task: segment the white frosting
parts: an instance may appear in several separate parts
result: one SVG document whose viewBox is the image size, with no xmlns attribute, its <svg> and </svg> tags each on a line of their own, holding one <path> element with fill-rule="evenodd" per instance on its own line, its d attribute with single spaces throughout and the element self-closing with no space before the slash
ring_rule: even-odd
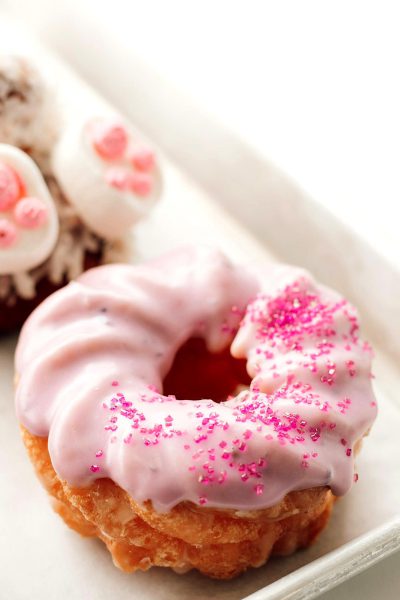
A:
<svg viewBox="0 0 400 600">
<path fill-rule="evenodd" d="M 7 247 L 0 247 L 0 275 L 15 274 L 34 268 L 46 260 L 52 252 L 57 242 L 59 227 L 58 217 L 54 201 L 38 168 L 28 155 L 15 147 L 0 143 L 0 162 L 12 168 L 23 183 L 24 192 L 17 202 L 5 210 L 0 211 L 0 220 L 9 224 L 16 233 L 16 240 Z M 33 228 L 21 227 L 15 216 L 16 207 L 27 197 L 33 197 L 42 202 L 46 210 L 46 219 L 43 225 Z"/>
<path fill-rule="evenodd" d="M 111 119 L 121 123 L 120 117 L 108 116 L 68 125 L 54 148 L 52 164 L 54 173 L 70 203 L 74 205 L 82 220 L 96 233 L 105 239 L 112 240 L 123 236 L 139 220 L 148 213 L 160 194 L 161 188 L 161 175 L 157 164 L 146 173 L 150 183 L 151 189 L 143 195 L 136 193 L 131 189 L 125 190 L 114 187 L 107 182 L 107 173 L 113 168 L 136 171 L 127 157 L 132 149 L 141 147 L 142 141 L 125 122 L 123 125 L 129 136 L 129 148 L 120 158 L 109 160 L 103 158 L 96 150 L 90 135 L 90 128 L 93 123 Z M 140 177 L 140 170 L 136 173 Z"/>
</svg>

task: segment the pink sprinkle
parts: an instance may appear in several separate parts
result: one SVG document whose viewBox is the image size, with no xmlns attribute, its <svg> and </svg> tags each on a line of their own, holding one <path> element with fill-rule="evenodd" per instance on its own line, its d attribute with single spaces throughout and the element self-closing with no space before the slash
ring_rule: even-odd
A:
<svg viewBox="0 0 400 600">
<path fill-rule="evenodd" d="M 358 473 L 354 473 L 353 480 L 356 484 L 357 481 L 358 483 L 359 477 Z"/>
<path fill-rule="evenodd" d="M 210 478 L 204 475 L 199 475 L 198 480 L 198 482 L 204 484 L 204 485 L 208 485 L 211 481 Z"/>
<path fill-rule="evenodd" d="M 254 490 L 257 496 L 261 496 L 263 494 L 264 490 L 264 485 L 262 484 L 258 484 L 254 486 Z"/>
<path fill-rule="evenodd" d="M 21 195 L 21 184 L 17 173 L 8 165 L 1 162 L 0 165 L 0 211 L 8 211 L 17 201 Z"/>
<path fill-rule="evenodd" d="M 90 467 L 90 471 L 94 473 L 97 473 L 100 469 L 101 468 L 97 465 L 93 464 Z"/>
<path fill-rule="evenodd" d="M 343 446 L 347 445 L 347 441 L 343 438 L 341 438 L 340 442 Z"/>
<path fill-rule="evenodd" d="M 346 454 L 349 458 L 351 456 L 352 452 L 351 448 L 347 448 L 346 450 Z"/>
<path fill-rule="evenodd" d="M 226 480 L 227 479 L 227 475 L 226 471 L 221 471 L 219 476 L 218 478 L 218 482 L 219 484 L 223 484 Z"/>
<path fill-rule="evenodd" d="M 111 385 L 115 387 L 119 385 L 119 382 L 115 380 L 113 381 L 112 381 Z"/>
<path fill-rule="evenodd" d="M 208 499 L 204 496 L 200 496 L 199 499 L 199 504 L 201 505 L 205 505 L 208 501 Z"/>
<path fill-rule="evenodd" d="M 102 450 L 98 450 L 95 454 L 96 457 L 99 458 L 103 456 L 103 452 Z"/>
<path fill-rule="evenodd" d="M 130 154 L 129 159 L 132 163 L 135 168 L 141 171 L 145 171 L 145 172 L 149 171 L 153 169 L 155 163 L 155 159 L 154 154 L 151 149 L 145 148 L 141 148 L 134 151 Z"/>
<path fill-rule="evenodd" d="M 15 227 L 12 223 L 5 219 L 0 219 L 0 248 L 7 248 L 13 245 L 17 238 L 17 231 Z"/>
<path fill-rule="evenodd" d="M 320 429 L 317 427 L 310 429 L 310 437 L 313 442 L 317 442 L 319 440 L 320 436 Z"/>
<path fill-rule="evenodd" d="M 34 229 L 42 226 L 46 223 L 48 216 L 48 209 L 42 200 L 34 197 L 27 197 L 18 202 L 14 210 L 14 216 L 17 223 L 22 227 L 28 229 Z"/>
<path fill-rule="evenodd" d="M 101 120 L 91 125 L 90 132 L 93 145 L 98 154 L 104 159 L 109 160 L 120 158 L 124 153 L 127 147 L 128 141 L 128 133 L 123 125 L 113 120 Z"/>
</svg>

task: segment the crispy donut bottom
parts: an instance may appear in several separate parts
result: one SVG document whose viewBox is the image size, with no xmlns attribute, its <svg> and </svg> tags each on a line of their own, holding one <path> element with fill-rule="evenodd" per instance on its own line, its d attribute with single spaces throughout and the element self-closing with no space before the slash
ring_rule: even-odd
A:
<svg viewBox="0 0 400 600">
<path fill-rule="evenodd" d="M 230 579 L 240 574 L 250 567 L 259 567 L 265 564 L 271 555 L 288 555 L 313 543 L 328 522 L 335 498 L 328 487 L 313 488 L 289 493 L 278 503 L 268 509 L 249 511 L 221 510 L 199 507 L 189 502 L 182 502 L 165 515 L 155 512 L 150 501 L 139 506 L 126 492 L 110 479 L 100 479 L 88 488 L 76 488 L 59 479 L 52 466 L 48 450 L 47 439 L 33 435 L 21 426 L 23 440 L 38 476 L 46 490 L 52 497 L 54 509 L 63 519 L 68 526 L 84 536 L 98 537 L 104 542 L 111 554 L 115 565 L 123 571 L 147 570 L 153 566 L 169 567 L 181 574 L 193 568 L 210 577 L 218 579 Z"/>
</svg>

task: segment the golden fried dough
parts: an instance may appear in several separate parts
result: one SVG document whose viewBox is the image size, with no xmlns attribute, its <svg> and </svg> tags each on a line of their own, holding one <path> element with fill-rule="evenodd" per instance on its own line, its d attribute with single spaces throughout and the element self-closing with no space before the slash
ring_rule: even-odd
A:
<svg viewBox="0 0 400 600">
<path fill-rule="evenodd" d="M 190 502 L 182 502 L 166 514 L 156 513 L 149 502 L 139 506 L 123 489 L 109 479 L 100 479 L 88 488 L 75 488 L 60 480 L 52 466 L 47 445 L 47 439 L 34 436 L 22 427 L 23 439 L 40 480 L 53 499 L 55 509 L 68 526 L 85 536 L 97 536 L 104 542 L 111 554 L 115 565 L 124 571 L 146 570 L 153 566 L 170 567 L 181 573 L 193 568 L 208 576 L 220 579 L 228 579 L 238 575 L 250 567 L 257 567 L 265 564 L 271 555 L 286 555 L 311 544 L 327 523 L 333 506 L 334 497 L 328 487 L 323 487 L 291 492 L 279 503 L 267 509 L 246 512 L 198 507 Z"/>
</svg>

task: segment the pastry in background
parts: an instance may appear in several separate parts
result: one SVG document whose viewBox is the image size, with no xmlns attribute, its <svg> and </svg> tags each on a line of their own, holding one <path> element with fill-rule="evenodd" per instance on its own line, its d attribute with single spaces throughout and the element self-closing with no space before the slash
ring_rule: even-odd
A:
<svg viewBox="0 0 400 600">
<path fill-rule="evenodd" d="M 64 106 L 26 58 L 6 56 L 0 60 L 0 332 L 11 330 L 21 325 L 31 311 L 48 295 L 78 276 L 90 267 L 111 262 L 126 262 L 129 258 L 132 227 L 149 212 L 161 193 L 161 175 L 154 153 L 122 117 L 99 106 L 93 106 L 93 117 L 68 112 L 68 106 Z M 26 225 L 29 212 L 33 220 L 30 228 Z M 20 216 L 24 210 L 25 220 Z"/>
</svg>

